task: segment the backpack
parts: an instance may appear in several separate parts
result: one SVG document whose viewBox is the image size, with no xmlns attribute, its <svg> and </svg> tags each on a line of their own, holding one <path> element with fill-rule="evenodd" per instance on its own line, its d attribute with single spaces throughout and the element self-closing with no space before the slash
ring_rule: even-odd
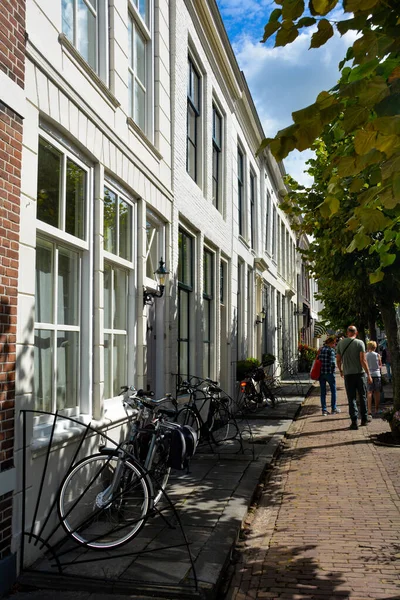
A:
<svg viewBox="0 0 400 600">
<path fill-rule="evenodd" d="M 188 425 L 172 424 L 173 426 L 170 433 L 171 439 L 168 461 L 168 466 L 175 469 L 182 470 L 188 467 L 190 459 L 194 456 L 198 441 L 197 435 L 194 429 Z"/>
</svg>

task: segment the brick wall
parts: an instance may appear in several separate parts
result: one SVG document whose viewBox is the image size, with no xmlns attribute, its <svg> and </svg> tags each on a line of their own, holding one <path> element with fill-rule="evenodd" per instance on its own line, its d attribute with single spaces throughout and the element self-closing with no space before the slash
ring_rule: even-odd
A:
<svg viewBox="0 0 400 600">
<path fill-rule="evenodd" d="M 16 356 L 16 339 L 19 237 L 21 177 L 22 141 L 22 118 L 9 106 L 3 102 L 2 93 L 0 89 L 0 475 L 14 466 L 14 419 Z M 10 83 L 8 98 L 12 97 L 12 85 L 24 88 L 25 40 L 25 0 L 0 0 L 0 69 L 6 76 Z M 0 496 L 0 563 L 11 554 L 12 491 Z"/>
<path fill-rule="evenodd" d="M 26 0 L 1 0 L 0 5 L 0 69 L 13 81 L 23 88 L 25 75 L 24 71 L 25 55 L 25 12 Z"/>
</svg>

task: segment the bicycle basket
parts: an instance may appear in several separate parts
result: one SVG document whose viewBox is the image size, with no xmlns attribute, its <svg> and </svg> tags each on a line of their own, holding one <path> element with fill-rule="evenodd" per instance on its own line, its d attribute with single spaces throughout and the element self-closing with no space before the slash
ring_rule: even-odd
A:
<svg viewBox="0 0 400 600">
<path fill-rule="evenodd" d="M 265 374 L 263 369 L 261 368 L 257 368 L 252 374 L 252 378 L 256 381 L 263 381 L 265 378 Z"/>
<path fill-rule="evenodd" d="M 171 431 L 171 441 L 168 462 L 168 466 L 175 469 L 182 470 L 188 467 L 189 462 L 195 452 L 198 442 L 197 435 L 193 428 L 188 425 L 173 424 L 173 428 Z"/>
</svg>

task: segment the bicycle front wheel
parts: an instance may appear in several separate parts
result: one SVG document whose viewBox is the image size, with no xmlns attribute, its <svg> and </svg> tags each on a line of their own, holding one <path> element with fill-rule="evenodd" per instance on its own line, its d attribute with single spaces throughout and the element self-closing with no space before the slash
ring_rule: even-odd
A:
<svg viewBox="0 0 400 600">
<path fill-rule="evenodd" d="M 162 497 L 168 482 L 171 468 L 168 466 L 169 452 L 169 445 L 166 439 L 160 439 L 156 441 L 151 459 L 151 466 L 149 472 L 154 490 L 154 505 L 156 505 Z"/>
<path fill-rule="evenodd" d="M 218 404 L 215 408 L 209 429 L 211 434 L 212 440 L 217 444 L 224 441 L 235 439 L 238 434 L 238 427 L 234 418 L 225 407 Z"/>
<path fill-rule="evenodd" d="M 193 429 L 197 435 L 197 439 L 200 440 L 200 433 L 201 427 L 199 419 L 194 410 L 188 406 L 184 406 L 178 413 L 176 417 L 176 422 L 182 425 L 188 425 L 193 428 Z"/>
<path fill-rule="evenodd" d="M 145 522 L 145 518 L 152 505 L 150 486 L 141 468 L 129 460 L 123 460 L 117 456 L 98 454 L 82 460 L 73 467 L 64 480 L 61 486 L 58 503 L 59 517 L 66 532 L 79 543 L 93 549 L 109 549 L 121 546 L 138 534 Z M 122 467 L 118 483 L 115 477 L 117 466 Z M 113 492 L 111 486 L 115 486 Z"/>
</svg>

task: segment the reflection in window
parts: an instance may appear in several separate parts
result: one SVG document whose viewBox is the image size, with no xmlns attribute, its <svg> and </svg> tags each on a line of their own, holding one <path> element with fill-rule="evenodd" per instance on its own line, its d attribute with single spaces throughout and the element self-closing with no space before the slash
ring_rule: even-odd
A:
<svg viewBox="0 0 400 600">
<path fill-rule="evenodd" d="M 212 343 L 212 317 L 213 295 L 214 282 L 213 281 L 213 254 L 206 250 L 203 256 L 203 377 L 211 377 L 211 365 Z"/>
<path fill-rule="evenodd" d="M 116 396 L 119 392 L 121 387 L 127 379 L 127 338 L 128 308 L 128 272 L 106 262 L 104 269 L 104 374 L 105 398 L 110 398 Z"/>
<path fill-rule="evenodd" d="M 222 117 L 214 105 L 213 108 L 213 120 L 212 143 L 212 198 L 214 206 L 219 210 L 221 209 L 220 202 L 221 174 L 221 163 L 222 141 Z"/>
<path fill-rule="evenodd" d="M 190 339 L 191 335 L 190 322 L 190 313 L 191 297 L 193 292 L 192 285 L 193 278 L 192 253 L 192 249 L 193 239 L 184 232 L 180 230 L 178 239 L 179 249 L 178 272 L 178 367 L 180 375 L 190 375 Z"/>
<path fill-rule="evenodd" d="M 150 31 L 149 28 L 149 9 L 148 2 L 136 2 L 137 13 L 129 12 L 128 29 L 128 79 L 130 115 L 137 125 L 146 133 L 146 109 L 148 89 L 148 73 L 149 69 L 148 60 L 148 48 Z"/>
<path fill-rule="evenodd" d="M 187 103 L 187 171 L 193 180 L 197 182 L 197 170 L 200 120 L 200 76 L 191 59 L 189 57 L 188 62 L 188 78 Z"/>
<path fill-rule="evenodd" d="M 36 259 L 35 323 L 34 351 L 34 373 L 35 407 L 41 410 L 52 411 L 78 407 L 79 394 L 80 350 L 80 322 L 79 303 L 81 288 L 80 254 L 58 243 L 39 239 L 37 240 Z"/>
<path fill-rule="evenodd" d="M 63 32 L 84 58 L 93 69 L 98 73 L 97 47 L 98 47 L 97 33 L 98 29 L 98 13 L 97 0 L 62 0 L 62 28 Z"/>
<path fill-rule="evenodd" d="M 104 189 L 104 218 L 103 216 L 104 249 L 109 252 L 124 259 L 132 261 L 132 206 L 113 191 L 106 186 Z"/>
<path fill-rule="evenodd" d="M 38 165 L 37 208 L 37 218 L 42 221 L 82 240 L 86 239 L 86 223 L 85 219 L 87 199 L 87 174 L 85 170 L 59 151 L 51 144 L 42 138 L 39 138 Z"/>
<path fill-rule="evenodd" d="M 159 238 L 160 236 L 159 225 L 148 219 L 146 223 L 146 277 L 153 279 L 155 278 L 154 274 L 159 266 L 159 262 L 160 258 L 163 253 L 160 247 L 160 242 Z"/>
</svg>

